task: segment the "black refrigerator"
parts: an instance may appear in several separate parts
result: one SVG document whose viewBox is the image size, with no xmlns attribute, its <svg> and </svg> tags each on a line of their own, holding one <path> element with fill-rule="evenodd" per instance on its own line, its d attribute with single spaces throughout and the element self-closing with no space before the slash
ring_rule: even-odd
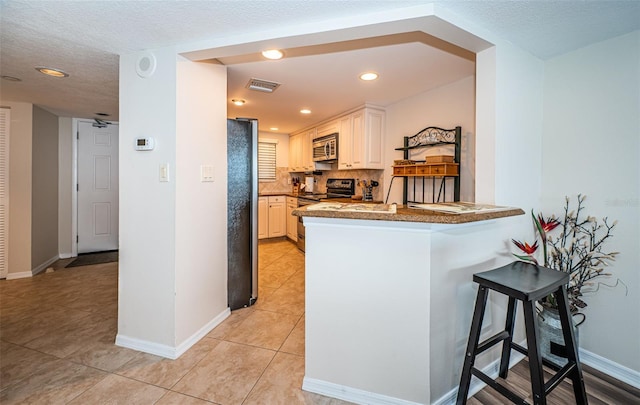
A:
<svg viewBox="0 0 640 405">
<path fill-rule="evenodd" d="M 228 303 L 231 310 L 251 306 L 258 299 L 258 223 L 257 219 L 258 211 L 258 121 L 254 119 L 238 119 L 227 119 L 228 209 Z"/>
</svg>

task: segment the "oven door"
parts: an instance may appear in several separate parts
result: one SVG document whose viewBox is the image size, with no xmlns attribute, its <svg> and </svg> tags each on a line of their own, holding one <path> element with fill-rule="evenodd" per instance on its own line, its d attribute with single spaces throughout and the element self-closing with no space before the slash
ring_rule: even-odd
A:
<svg viewBox="0 0 640 405">
<path fill-rule="evenodd" d="M 298 217 L 297 228 L 297 246 L 300 251 L 305 252 L 305 228 L 303 224 L 303 217 Z M 306 205 L 316 204 L 319 201 L 305 199 L 298 197 L 298 207 L 302 207 Z"/>
</svg>

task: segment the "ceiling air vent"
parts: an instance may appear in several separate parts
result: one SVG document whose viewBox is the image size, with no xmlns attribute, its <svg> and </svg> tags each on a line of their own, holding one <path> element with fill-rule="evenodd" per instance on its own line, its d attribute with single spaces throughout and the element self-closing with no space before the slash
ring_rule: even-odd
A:
<svg viewBox="0 0 640 405">
<path fill-rule="evenodd" d="M 247 84 L 246 88 L 253 90 L 270 93 L 276 90 L 280 85 L 280 83 L 259 79 L 251 78 Z"/>
</svg>

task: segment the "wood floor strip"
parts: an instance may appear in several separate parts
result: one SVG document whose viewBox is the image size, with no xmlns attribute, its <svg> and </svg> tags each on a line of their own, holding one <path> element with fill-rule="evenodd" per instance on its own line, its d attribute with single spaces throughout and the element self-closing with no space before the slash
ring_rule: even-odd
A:
<svg viewBox="0 0 640 405">
<path fill-rule="evenodd" d="M 640 404 L 640 390 L 617 380 L 593 368 L 583 365 L 583 373 L 588 399 L 590 405 L 607 405 Z M 497 379 L 518 394 L 526 398 L 528 402 L 532 403 L 528 361 L 525 359 L 513 367 L 510 371 L 507 379 Z M 550 405 L 576 404 L 570 379 L 565 379 L 556 389 L 552 391 L 546 402 Z M 512 403 L 490 387 L 486 387 L 466 402 L 470 405 L 493 405 L 510 404 Z M 551 370 L 545 368 L 545 382 L 552 376 Z"/>
</svg>

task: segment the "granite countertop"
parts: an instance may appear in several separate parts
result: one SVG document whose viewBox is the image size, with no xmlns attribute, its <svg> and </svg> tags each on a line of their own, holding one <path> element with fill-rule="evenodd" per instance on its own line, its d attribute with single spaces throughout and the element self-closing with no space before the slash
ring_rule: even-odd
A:
<svg viewBox="0 0 640 405">
<path fill-rule="evenodd" d="M 409 208 L 403 205 L 397 205 L 396 209 L 396 213 L 381 213 L 361 211 L 357 212 L 349 211 L 308 210 L 308 206 L 297 208 L 291 214 L 303 217 L 315 217 L 371 220 L 427 223 L 454 224 L 467 223 L 520 215 L 524 215 L 523 209 L 512 207 L 495 207 L 500 209 L 477 212 L 461 213 L 450 213 L 423 209 Z"/>
</svg>

